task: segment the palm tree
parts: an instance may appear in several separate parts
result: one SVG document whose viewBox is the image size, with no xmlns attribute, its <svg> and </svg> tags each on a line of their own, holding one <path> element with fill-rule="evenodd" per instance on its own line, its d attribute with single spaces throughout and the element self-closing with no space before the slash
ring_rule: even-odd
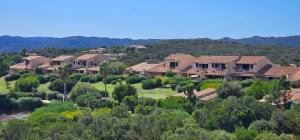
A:
<svg viewBox="0 0 300 140">
<path fill-rule="evenodd" d="M 106 87 L 107 81 L 107 77 L 110 72 L 109 65 L 109 63 L 107 62 L 102 62 L 99 67 L 100 67 L 100 70 L 99 71 L 101 75 L 103 78 L 103 82 L 105 86 L 105 92 L 107 92 L 107 85 Z"/>
<path fill-rule="evenodd" d="M 67 93 L 67 80 L 69 79 L 69 75 L 70 75 L 72 69 L 70 68 L 72 68 L 70 64 L 62 63 L 58 68 L 58 72 L 61 80 L 62 80 L 64 88 L 64 92 L 63 101 L 65 101 Z"/>
</svg>

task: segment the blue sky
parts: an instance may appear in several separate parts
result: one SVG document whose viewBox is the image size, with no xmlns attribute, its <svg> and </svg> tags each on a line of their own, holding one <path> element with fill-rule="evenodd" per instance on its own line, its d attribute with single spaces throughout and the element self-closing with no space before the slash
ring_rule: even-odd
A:
<svg viewBox="0 0 300 140">
<path fill-rule="evenodd" d="M 0 35 L 39 36 L 46 36 L 61 37 L 78 35 L 85 36 L 113 37 L 118 38 L 181 38 L 201 38 L 205 37 L 214 38 L 231 37 L 235 38 L 248 37 L 256 35 L 263 36 L 277 36 L 300 35 L 300 0 L 0 0 Z"/>
</svg>

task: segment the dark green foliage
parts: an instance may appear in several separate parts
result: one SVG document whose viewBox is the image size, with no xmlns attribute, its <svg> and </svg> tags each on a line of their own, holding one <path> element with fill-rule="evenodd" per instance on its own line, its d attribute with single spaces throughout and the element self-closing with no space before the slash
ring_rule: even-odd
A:
<svg viewBox="0 0 300 140">
<path fill-rule="evenodd" d="M 125 85 L 121 83 L 120 82 L 117 86 L 116 84 L 114 91 L 112 93 L 112 97 L 119 102 L 121 102 L 122 101 L 124 97 L 129 96 L 135 96 L 137 95 L 137 91 L 136 91 L 135 87 L 134 87 L 131 85 L 127 83 Z"/>
<path fill-rule="evenodd" d="M 126 80 L 127 83 L 134 84 L 138 83 L 144 80 L 145 80 L 145 78 L 139 75 L 130 75 Z"/>
<path fill-rule="evenodd" d="M 115 75 L 119 75 L 123 74 L 124 70 L 125 70 L 126 66 L 124 63 L 117 61 L 115 62 L 109 63 L 108 69 L 109 67 L 110 71 L 109 69 L 110 73 L 110 74 Z"/>
<path fill-rule="evenodd" d="M 250 130 L 254 130 L 260 132 L 262 132 L 267 131 L 276 133 L 277 127 L 275 123 L 271 121 L 261 120 L 256 120 L 258 121 L 253 121 L 255 122 L 251 123 L 248 129 Z"/>
<path fill-rule="evenodd" d="M 18 104 L 17 100 L 16 100 L 13 98 L 8 98 L 8 97 L 4 95 L 0 95 L 0 113 L 12 112 L 18 109 Z"/>
<path fill-rule="evenodd" d="M 104 91 L 100 91 L 91 86 L 90 84 L 86 83 L 80 83 L 75 86 L 74 87 L 72 90 L 70 94 L 70 98 L 74 101 L 76 101 L 76 98 L 81 95 L 93 94 L 97 94 L 95 95 L 100 97 L 99 98 L 103 97 L 107 97 L 108 95 L 109 94 Z"/>
<path fill-rule="evenodd" d="M 262 133 L 258 135 L 257 136 L 255 139 L 256 140 L 281 140 L 279 136 L 278 136 L 274 133 L 268 132 L 264 132 L 266 133 Z"/>
<path fill-rule="evenodd" d="M 118 82 L 115 80 L 111 81 L 112 86 L 113 85 L 116 85 Z"/>
<path fill-rule="evenodd" d="M 37 75 L 37 79 L 39 80 L 40 84 L 42 84 L 46 83 L 50 81 L 50 77 L 46 75 Z"/>
<path fill-rule="evenodd" d="M 46 98 L 47 93 L 43 91 L 39 91 L 35 93 L 34 92 L 34 96 L 42 99 L 45 100 Z"/>
<path fill-rule="evenodd" d="M 33 110 L 36 108 L 38 108 L 42 106 L 43 104 L 40 98 L 27 97 L 23 97 L 18 99 L 19 109 L 22 110 L 32 111 Z"/>
<path fill-rule="evenodd" d="M 103 99 L 97 99 L 99 100 L 92 99 L 94 100 L 89 101 L 88 105 L 91 109 L 100 108 L 112 108 L 113 106 L 113 102 L 111 100 Z"/>
<path fill-rule="evenodd" d="M 205 103 L 203 107 L 199 109 L 196 109 L 193 113 L 194 118 L 196 119 L 200 126 L 210 130 L 219 129 L 223 129 L 229 131 L 233 131 L 237 127 L 243 127 L 247 128 L 253 121 L 262 119 L 266 119 L 266 120 L 270 119 L 272 111 L 272 107 L 268 104 L 257 101 L 253 98 L 249 97 L 238 98 L 234 97 L 229 97 L 223 100 L 219 99 L 212 102 Z"/>
<path fill-rule="evenodd" d="M 34 71 L 35 74 L 44 74 L 44 72 L 42 68 L 35 68 Z"/>
<path fill-rule="evenodd" d="M 46 98 L 48 100 L 52 100 L 57 99 L 57 94 L 59 93 L 55 92 L 49 92 L 51 93 L 47 93 Z"/>
<path fill-rule="evenodd" d="M 6 76 L 5 77 L 5 81 L 11 81 L 18 80 L 21 76 L 18 74 L 10 74 Z"/>
<path fill-rule="evenodd" d="M 23 56 L 21 53 L 11 52 L 7 53 L 1 53 L 0 56 L 0 76 L 4 76 L 5 75 L 8 73 L 9 67 L 10 66 L 16 63 L 21 62 L 21 60 Z"/>
<path fill-rule="evenodd" d="M 50 90 L 57 91 L 61 93 L 62 93 L 64 92 L 63 83 L 60 79 L 56 79 L 56 80 L 50 83 L 49 88 Z M 69 79 L 67 82 L 67 92 L 70 92 L 73 87 L 76 83 L 76 81 Z"/>
<path fill-rule="evenodd" d="M 142 83 L 142 88 L 145 89 L 153 89 L 159 87 L 160 85 L 159 81 L 155 79 L 147 79 L 149 80 L 144 80 Z"/>
<path fill-rule="evenodd" d="M 291 82 L 291 87 L 294 88 L 300 88 L 300 80 L 296 81 Z"/>
<path fill-rule="evenodd" d="M 76 104 L 82 107 L 88 107 L 91 101 L 101 99 L 102 96 L 100 94 L 94 93 L 86 93 L 88 94 L 83 94 L 76 97 L 75 102 Z"/>
<path fill-rule="evenodd" d="M 86 82 L 93 83 L 100 82 L 102 79 L 103 78 L 99 75 L 85 75 L 81 77 L 81 82 Z"/>
<path fill-rule="evenodd" d="M 117 106 L 113 108 L 111 112 L 112 116 L 119 118 L 124 118 L 129 117 L 130 113 L 129 115 L 127 107 L 123 106 Z"/>
<path fill-rule="evenodd" d="M 140 105 L 149 106 L 154 106 L 156 104 L 156 100 L 152 98 L 146 97 L 141 97 L 137 99 L 136 103 Z"/>
<path fill-rule="evenodd" d="M 69 78 L 78 82 L 79 81 L 80 81 L 82 77 L 86 76 L 86 74 L 80 73 L 73 73 L 75 74 L 71 74 Z"/>
<path fill-rule="evenodd" d="M 228 98 L 226 97 L 233 96 L 238 97 L 242 96 L 243 92 L 241 85 L 237 82 L 231 82 L 226 80 L 222 82 L 219 86 L 216 92 L 217 92 L 219 97 L 224 98 Z"/>
<path fill-rule="evenodd" d="M 39 85 L 40 84 L 37 78 L 33 76 L 25 76 L 27 77 L 22 77 L 16 81 L 15 85 L 15 89 L 16 89 L 23 92 L 31 92 L 33 89 L 34 88 L 36 89 Z"/>
<path fill-rule="evenodd" d="M 55 80 L 59 79 L 59 76 L 55 74 L 50 74 L 49 76 L 49 80 L 50 82 L 54 82 Z"/>
<path fill-rule="evenodd" d="M 171 96 L 169 97 L 168 97 L 164 100 L 162 101 L 161 106 L 162 107 L 168 109 L 183 109 L 183 107 L 188 100 L 185 97 Z"/>
<path fill-rule="evenodd" d="M 19 91 L 11 91 L 6 95 L 10 98 L 12 98 L 17 99 L 21 97 L 29 97 L 29 94 Z"/>
<path fill-rule="evenodd" d="M 174 77 L 175 76 L 175 72 L 174 74 L 173 72 L 169 70 L 169 71 L 166 72 L 165 76 L 168 77 Z"/>
<path fill-rule="evenodd" d="M 150 114 L 154 109 L 155 111 L 155 107 L 153 106 L 148 106 L 140 105 L 136 105 L 134 109 L 134 112 L 138 114 L 142 114 L 145 115 Z"/>
<path fill-rule="evenodd" d="M 122 76 L 124 75 L 108 75 L 106 80 L 102 82 L 105 82 L 109 84 L 110 83 L 115 80 L 116 81 L 122 80 L 126 79 Z"/>
</svg>

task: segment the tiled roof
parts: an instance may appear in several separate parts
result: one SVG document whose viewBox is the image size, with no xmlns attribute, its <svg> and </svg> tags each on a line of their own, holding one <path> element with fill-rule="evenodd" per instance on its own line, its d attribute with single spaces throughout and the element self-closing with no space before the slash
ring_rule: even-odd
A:
<svg viewBox="0 0 300 140">
<path fill-rule="evenodd" d="M 10 66 L 11 69 L 22 69 L 22 70 L 26 68 L 26 65 L 23 63 L 20 63 Z"/>
<path fill-rule="evenodd" d="M 299 88 L 297 89 L 291 89 L 291 94 L 290 92 L 291 98 L 292 101 L 300 100 L 300 89 Z"/>
<path fill-rule="evenodd" d="M 198 62 L 207 63 L 226 63 L 234 61 L 236 61 L 241 57 L 237 56 L 202 56 L 198 57 L 196 61 Z"/>
<path fill-rule="evenodd" d="M 295 81 L 300 80 L 300 70 L 294 74 L 292 78 L 292 81 Z"/>
<path fill-rule="evenodd" d="M 73 58 L 73 56 L 71 55 L 62 55 L 60 56 L 59 56 L 55 58 L 51 59 L 51 61 L 62 61 Z"/>
<path fill-rule="evenodd" d="M 162 64 L 159 65 L 154 67 L 153 67 L 147 70 L 147 72 L 160 73 L 165 73 L 170 70 L 171 71 L 175 73 L 179 73 L 181 72 L 177 69 L 171 69 L 167 67 L 166 67 Z"/>
<path fill-rule="evenodd" d="M 262 60 L 266 58 L 265 56 L 241 56 L 239 60 L 236 62 L 239 64 L 255 64 Z"/>
<path fill-rule="evenodd" d="M 99 54 L 85 54 L 80 56 L 75 60 L 88 60 L 98 55 Z"/>
<path fill-rule="evenodd" d="M 37 67 L 42 68 L 47 68 L 51 65 L 48 63 L 44 63 L 46 64 L 43 64 Z"/>
<path fill-rule="evenodd" d="M 22 59 L 29 60 L 33 60 L 39 58 L 43 57 L 42 56 L 35 55 L 29 56 L 28 56 Z"/>
<path fill-rule="evenodd" d="M 87 69 L 90 71 L 97 71 L 97 73 L 100 69 L 100 67 L 92 67 Z"/>
<path fill-rule="evenodd" d="M 165 59 L 168 60 L 184 60 L 192 62 L 195 60 L 195 59 L 196 58 L 191 55 L 186 54 L 182 53 L 174 53 L 176 54 L 172 54 L 166 57 Z"/>
<path fill-rule="evenodd" d="M 291 74 L 293 77 L 299 70 L 300 72 L 300 67 L 292 67 L 290 66 L 286 67 L 278 65 L 273 65 L 273 66 L 263 74 L 266 76 L 270 76 L 274 77 L 287 76 L 289 74 Z"/>
<path fill-rule="evenodd" d="M 209 88 L 207 89 L 206 89 L 199 91 L 194 90 L 194 95 L 200 100 L 205 101 L 210 100 L 218 96 L 217 95 L 215 92 L 216 90 L 217 89 Z M 187 96 L 183 93 L 185 92 L 180 92 L 182 93 L 178 93 L 174 96 L 178 96 L 185 97 Z"/>
<path fill-rule="evenodd" d="M 143 63 L 138 64 L 130 67 L 125 70 L 139 72 L 141 72 L 151 69 L 151 68 L 156 67 L 162 64 L 148 64 L 147 62 L 143 62 Z"/>
</svg>

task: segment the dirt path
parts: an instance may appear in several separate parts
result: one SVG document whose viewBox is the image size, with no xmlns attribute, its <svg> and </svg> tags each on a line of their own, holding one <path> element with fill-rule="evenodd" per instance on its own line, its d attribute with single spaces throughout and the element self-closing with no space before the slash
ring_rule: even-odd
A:
<svg viewBox="0 0 300 140">
<path fill-rule="evenodd" d="M 1 122 L 13 119 L 22 119 L 26 117 L 31 113 L 29 112 L 18 112 L 20 113 L 5 114 L 0 114 L 0 122 Z"/>
</svg>

